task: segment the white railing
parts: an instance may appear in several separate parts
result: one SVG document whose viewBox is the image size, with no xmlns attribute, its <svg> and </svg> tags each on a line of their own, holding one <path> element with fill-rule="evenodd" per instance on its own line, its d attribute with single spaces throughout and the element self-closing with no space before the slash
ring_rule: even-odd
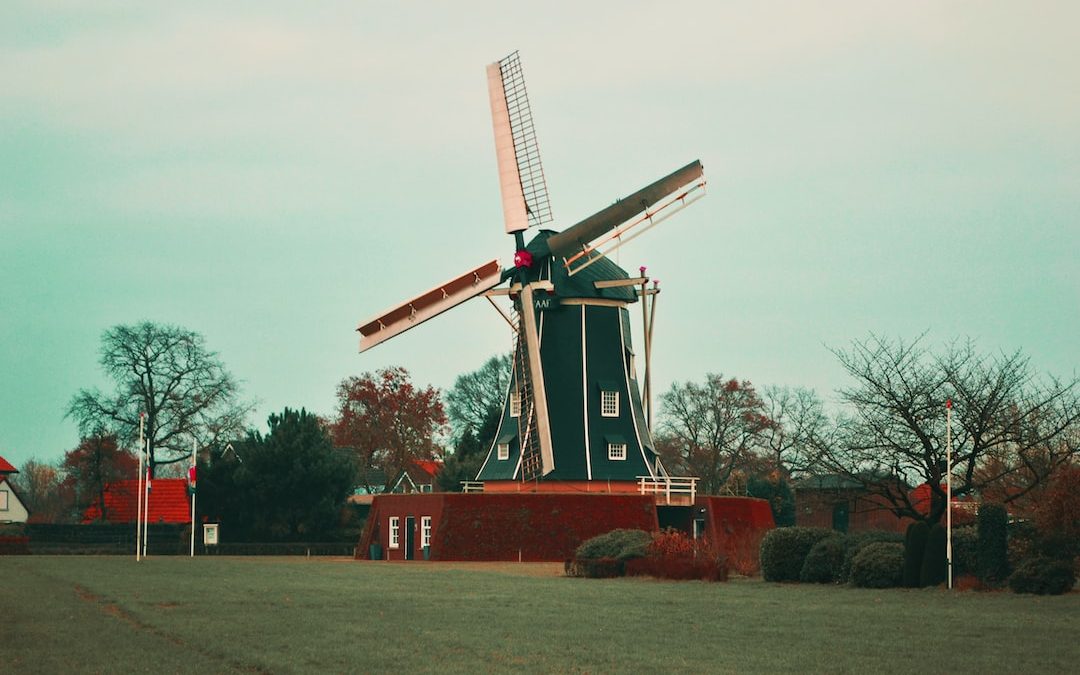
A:
<svg viewBox="0 0 1080 675">
<path fill-rule="evenodd" d="M 462 489 L 463 493 L 480 493 L 484 492 L 484 481 L 461 481 Z"/>
<path fill-rule="evenodd" d="M 659 503 L 672 504 L 672 497 L 676 496 L 676 501 L 685 502 L 685 497 L 689 496 L 689 502 L 693 503 L 696 498 L 696 485 L 699 479 L 695 477 L 660 477 L 638 476 L 639 493 L 645 495 L 656 495 Z"/>
</svg>

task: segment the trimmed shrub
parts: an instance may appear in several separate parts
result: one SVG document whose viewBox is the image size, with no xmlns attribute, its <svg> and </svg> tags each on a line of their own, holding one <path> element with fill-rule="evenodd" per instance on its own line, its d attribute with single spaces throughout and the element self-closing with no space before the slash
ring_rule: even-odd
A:
<svg viewBox="0 0 1080 675">
<path fill-rule="evenodd" d="M 806 558 L 811 548 L 819 541 L 836 533 L 832 530 L 823 528 L 790 527 L 770 530 L 762 539 L 760 551 L 761 568 L 763 577 L 766 581 L 798 581 Z"/>
<path fill-rule="evenodd" d="M 838 579 L 842 584 L 850 581 L 854 557 L 867 545 L 873 543 L 903 543 L 904 537 L 900 533 L 880 530 L 872 530 L 848 535 L 845 542 L 847 548 Z"/>
<path fill-rule="evenodd" d="M 572 577 L 599 578 L 614 578 L 623 576 L 625 572 L 625 562 L 610 558 L 598 558 L 594 559 L 579 559 L 565 562 L 564 568 L 566 575 Z"/>
<path fill-rule="evenodd" d="M 946 581 L 947 575 L 947 530 L 941 523 L 935 523 L 929 530 L 920 571 L 919 583 L 920 587 L 936 586 Z"/>
<path fill-rule="evenodd" d="M 977 566 L 977 554 L 978 540 L 977 531 L 974 526 L 964 526 L 960 527 L 954 527 L 952 535 L 952 559 L 954 580 L 961 576 L 976 574 Z"/>
<path fill-rule="evenodd" d="M 977 573 L 981 581 L 988 586 L 998 586 L 1008 578 L 1008 555 L 1007 512 L 1002 504 L 984 504 L 979 508 L 977 517 L 978 537 L 978 547 L 977 551 L 978 565 Z"/>
<path fill-rule="evenodd" d="M 800 573 L 800 581 L 810 583 L 837 583 L 846 550 L 845 535 L 834 535 L 823 539 L 814 544 L 807 555 Z"/>
<path fill-rule="evenodd" d="M 921 583 L 921 572 L 929 528 L 925 521 L 917 521 L 910 524 L 907 529 L 904 542 L 904 564 L 902 580 L 902 586 L 910 588 L 920 587 Z"/>
<path fill-rule="evenodd" d="M 1067 562 L 1044 556 L 1037 556 L 1024 561 L 1008 579 L 1008 584 L 1011 590 L 1017 593 L 1030 593 L 1044 595 L 1056 595 L 1065 593 L 1071 590 L 1076 582 L 1075 573 L 1071 565 Z"/>
<path fill-rule="evenodd" d="M 610 532 L 588 539 L 579 546 L 574 554 L 577 560 L 611 559 L 621 561 L 645 556 L 647 549 L 653 539 L 651 534 L 642 530 L 630 529 L 617 529 Z"/>
<path fill-rule="evenodd" d="M 886 588 L 898 586 L 901 581 L 904 562 L 904 547 L 901 543 L 878 542 L 871 542 L 862 547 L 854 558 L 851 571 L 851 579 L 853 584 L 859 587 L 872 588 Z"/>
<path fill-rule="evenodd" d="M 729 570 L 728 559 L 705 539 L 692 539 L 685 533 L 675 529 L 668 528 L 653 535 L 651 543 L 647 547 L 646 556 L 625 560 L 625 574 L 632 576 L 652 576 L 658 578 L 683 580 L 696 579 L 711 581 L 727 581 Z"/>
</svg>

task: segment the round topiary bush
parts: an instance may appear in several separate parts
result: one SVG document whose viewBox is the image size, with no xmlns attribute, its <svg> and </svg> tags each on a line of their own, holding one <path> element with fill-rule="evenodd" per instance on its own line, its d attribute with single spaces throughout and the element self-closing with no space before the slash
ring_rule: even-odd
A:
<svg viewBox="0 0 1080 675">
<path fill-rule="evenodd" d="M 576 560 L 587 560 L 610 559 L 622 562 L 630 559 L 644 557 L 653 538 L 651 534 L 643 530 L 629 529 L 618 529 L 589 539 L 579 545 L 575 552 Z"/>
<path fill-rule="evenodd" d="M 904 562 L 904 546 L 900 543 L 876 542 L 863 546 L 852 562 L 851 581 L 855 586 L 869 588 L 886 588 L 898 586 L 901 582 Z"/>
<path fill-rule="evenodd" d="M 806 556 L 800 575 L 800 581 L 810 583 L 834 583 L 838 581 L 846 549 L 845 535 L 833 535 L 825 538 L 815 543 Z"/>
<path fill-rule="evenodd" d="M 851 580 L 851 572 L 853 561 L 856 555 L 868 544 L 882 542 L 903 544 L 904 536 L 897 532 L 877 530 L 872 530 L 848 535 L 846 539 L 846 549 L 844 558 L 838 578 L 839 583 L 845 583 Z"/>
<path fill-rule="evenodd" d="M 1072 566 L 1067 562 L 1043 556 L 1038 556 L 1028 559 L 1020 564 L 1008 579 L 1008 584 L 1011 590 L 1017 593 L 1047 594 L 1054 595 L 1066 593 L 1072 589 L 1076 582 L 1076 577 Z"/>
<path fill-rule="evenodd" d="M 798 581 L 806 558 L 811 548 L 819 541 L 836 533 L 832 530 L 823 528 L 788 527 L 770 530 L 763 538 L 760 549 L 761 570 L 763 578 L 767 581 Z"/>
</svg>

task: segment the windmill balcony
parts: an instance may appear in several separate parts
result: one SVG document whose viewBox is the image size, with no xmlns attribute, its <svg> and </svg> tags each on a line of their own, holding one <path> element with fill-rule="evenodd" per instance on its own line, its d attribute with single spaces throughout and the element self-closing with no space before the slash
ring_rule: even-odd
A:
<svg viewBox="0 0 1080 675">
<path fill-rule="evenodd" d="M 620 494 L 635 493 L 653 497 L 657 505 L 689 506 L 695 503 L 698 477 L 661 477 L 639 476 L 636 482 L 626 481 L 556 481 L 552 482 L 538 481 L 461 481 L 463 493 L 505 492 L 578 493 L 585 492 Z"/>
<path fill-rule="evenodd" d="M 685 506 L 694 504 L 696 497 L 696 486 L 699 479 L 695 477 L 684 477 L 674 476 L 662 477 L 638 476 L 638 489 L 640 494 L 647 495 L 653 495 L 658 505 L 678 505 Z"/>
</svg>

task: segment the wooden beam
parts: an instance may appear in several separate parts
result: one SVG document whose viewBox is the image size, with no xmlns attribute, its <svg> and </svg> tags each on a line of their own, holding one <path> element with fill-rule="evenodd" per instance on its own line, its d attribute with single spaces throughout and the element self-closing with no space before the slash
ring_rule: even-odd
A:
<svg viewBox="0 0 1080 675">
<path fill-rule="evenodd" d="M 599 280 L 594 282 L 594 287 L 598 289 L 640 285 L 649 281 L 648 277 L 634 277 L 634 278 L 611 280 Z"/>
<path fill-rule="evenodd" d="M 533 302 L 533 284 L 526 284 L 522 289 L 521 308 L 522 323 L 525 331 L 525 340 L 528 354 L 533 403 L 540 443 L 542 468 L 542 475 L 547 475 L 555 469 L 550 423 L 547 406 L 546 391 L 541 360 L 538 329 Z"/>
</svg>

